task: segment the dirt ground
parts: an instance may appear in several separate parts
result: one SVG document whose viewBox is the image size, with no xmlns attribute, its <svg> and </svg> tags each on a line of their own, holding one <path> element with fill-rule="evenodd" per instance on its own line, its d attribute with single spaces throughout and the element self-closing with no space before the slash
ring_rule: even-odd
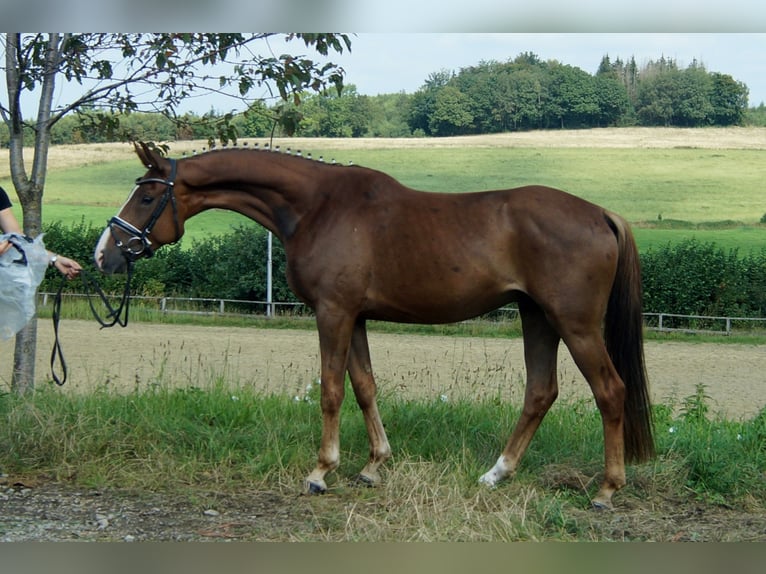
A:
<svg viewBox="0 0 766 574">
<path fill-rule="evenodd" d="M 170 495 L 166 493 L 136 492 L 113 489 L 78 488 L 58 483 L 24 484 L 17 482 L 0 486 L 0 542 L 46 541 L 157 542 L 248 541 L 344 541 L 325 534 L 317 515 L 332 508 L 354 510 L 356 504 L 353 491 L 344 496 L 326 495 L 322 497 L 249 490 L 234 494 L 220 494 L 202 504 L 190 502 L 194 495 Z M 639 500 L 617 494 L 615 511 L 598 512 L 588 509 L 569 509 L 570 517 L 594 541 L 717 542 L 766 542 L 766 517 L 762 513 L 713 506 L 695 502 L 664 499 Z"/>
</svg>

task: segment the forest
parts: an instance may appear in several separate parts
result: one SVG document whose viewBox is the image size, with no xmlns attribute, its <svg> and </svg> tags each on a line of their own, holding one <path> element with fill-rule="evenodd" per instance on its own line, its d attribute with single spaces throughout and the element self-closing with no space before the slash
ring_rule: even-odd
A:
<svg viewBox="0 0 766 574">
<path fill-rule="evenodd" d="M 633 57 L 627 61 L 603 56 L 595 75 L 555 60 L 544 61 L 529 51 L 505 62 L 484 61 L 468 68 L 433 71 L 415 93 L 360 95 L 354 84 L 346 84 L 340 94 L 333 89 L 319 94 L 305 93 L 299 105 L 281 103 L 270 106 L 260 100 L 239 114 L 223 113 L 213 109 L 202 115 L 188 114 L 171 119 L 159 113 L 129 113 L 114 121 L 102 110 L 82 110 L 80 114 L 65 117 L 52 128 L 53 144 L 92 143 L 129 139 L 155 141 L 211 138 L 214 133 L 230 139 L 290 135 L 309 137 L 433 137 L 548 129 L 572 129 L 619 126 L 701 127 L 705 126 L 766 125 L 766 105 L 750 106 L 747 86 L 724 73 L 710 72 L 698 61 L 682 69 L 673 59 L 663 57 L 639 66 Z M 8 134 L 0 130 L 0 145 L 8 146 Z"/>
</svg>

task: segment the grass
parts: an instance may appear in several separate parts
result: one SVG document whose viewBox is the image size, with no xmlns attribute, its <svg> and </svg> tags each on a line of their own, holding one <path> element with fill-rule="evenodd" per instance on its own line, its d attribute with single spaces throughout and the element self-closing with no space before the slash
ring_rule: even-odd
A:
<svg viewBox="0 0 766 574">
<path fill-rule="evenodd" d="M 633 231 L 640 250 L 644 251 L 654 248 L 662 248 L 669 244 L 676 244 L 693 238 L 702 243 L 714 243 L 724 251 L 737 250 L 740 255 L 745 255 L 750 252 L 758 252 L 766 248 L 766 226 L 761 224 L 749 225 L 733 222 L 726 222 L 716 227 L 699 225 L 684 222 L 673 228 L 653 226 L 649 227 L 642 223 L 633 226 Z"/>
<path fill-rule="evenodd" d="M 383 395 L 379 403 L 395 456 L 386 466 L 383 486 L 368 490 L 348 486 L 367 454 L 366 434 L 361 416 L 350 398 L 343 406 L 341 433 L 341 468 L 329 477 L 330 496 L 310 502 L 316 512 L 314 532 L 305 539 L 354 540 L 505 540 L 593 540 L 592 524 L 581 515 L 598 486 L 601 469 L 601 423 L 592 401 L 555 404 L 535 437 L 515 479 L 490 492 L 476 485 L 476 478 L 494 462 L 520 411 L 499 399 L 407 400 Z M 43 476 L 97 488 L 113 487 L 155 491 L 201 492 L 213 488 L 220 493 L 252 489 L 291 492 L 300 491 L 304 475 L 313 467 L 321 426 L 316 386 L 298 400 L 268 395 L 214 379 L 204 388 L 170 389 L 160 386 L 119 396 L 107 393 L 65 395 L 43 387 L 31 397 L 0 396 L 0 411 L 5 422 L 0 429 L 0 467 L 13 474 Z M 616 496 L 615 503 L 633 505 L 641 501 L 681 499 L 720 508 L 746 505 L 755 513 L 766 511 L 766 450 L 766 410 L 750 421 L 709 420 L 704 389 L 698 389 L 675 417 L 669 404 L 655 408 L 658 457 L 653 463 L 628 467 L 628 486 Z"/>
</svg>

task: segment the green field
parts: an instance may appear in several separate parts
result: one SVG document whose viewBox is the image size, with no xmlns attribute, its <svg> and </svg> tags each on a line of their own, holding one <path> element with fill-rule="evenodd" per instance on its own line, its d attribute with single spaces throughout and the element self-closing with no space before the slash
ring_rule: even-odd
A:
<svg viewBox="0 0 766 574">
<path fill-rule="evenodd" d="M 421 190 L 453 192 L 505 188 L 535 183 L 561 188 L 623 215 L 637 227 L 636 233 L 640 249 L 694 237 L 702 241 L 713 241 L 727 248 L 737 247 L 741 253 L 766 247 L 766 226 L 758 224 L 765 213 L 766 151 L 752 150 L 577 148 L 512 148 L 467 146 L 452 148 L 310 150 L 313 156 L 366 166 L 389 173 L 405 184 Z M 44 221 L 60 220 L 67 224 L 82 220 L 101 226 L 115 213 L 127 196 L 136 177 L 143 173 L 138 160 L 113 162 L 50 171 L 45 190 Z M 199 216 L 187 226 L 186 246 L 194 238 L 225 233 L 245 220 L 241 215 L 227 212 L 208 212 Z M 5 180 L 0 185 L 12 190 L 9 180 Z"/>
</svg>

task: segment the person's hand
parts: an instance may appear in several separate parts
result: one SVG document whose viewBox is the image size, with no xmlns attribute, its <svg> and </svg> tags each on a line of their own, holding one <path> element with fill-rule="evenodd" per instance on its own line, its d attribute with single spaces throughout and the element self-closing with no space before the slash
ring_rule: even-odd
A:
<svg viewBox="0 0 766 574">
<path fill-rule="evenodd" d="M 2 240 L 4 241 L 0 241 L 0 255 L 4 254 L 9 249 L 13 246 L 12 245 L 8 240 Z"/>
<path fill-rule="evenodd" d="M 76 261 L 58 254 L 53 264 L 58 271 L 69 280 L 77 277 L 82 269 L 81 265 Z"/>
</svg>

